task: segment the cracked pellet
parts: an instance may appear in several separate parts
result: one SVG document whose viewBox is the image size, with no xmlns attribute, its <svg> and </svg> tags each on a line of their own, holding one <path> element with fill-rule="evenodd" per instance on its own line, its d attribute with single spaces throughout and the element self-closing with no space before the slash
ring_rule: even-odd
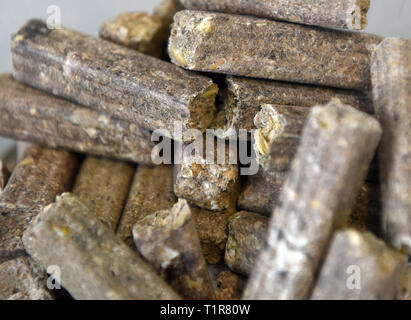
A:
<svg viewBox="0 0 411 320">
<path fill-rule="evenodd" d="M 228 222 L 235 212 L 231 209 L 222 212 L 218 212 L 197 208 L 193 206 L 190 206 L 196 226 L 205 259 L 208 264 L 215 265 L 221 262 L 224 257 L 224 253 L 228 237 Z"/>
<path fill-rule="evenodd" d="M 262 105 L 266 104 L 308 107 L 327 104 L 334 98 L 338 98 L 344 103 L 352 106 L 370 114 L 374 112 L 371 98 L 364 94 L 356 91 L 328 88 L 267 80 L 243 78 L 243 77 L 228 76 L 225 82 L 226 86 L 221 92 L 223 100 L 222 115 L 225 114 L 226 125 L 221 127 L 228 136 L 231 131 L 241 129 L 250 130 L 254 129 L 254 118 L 260 110 Z"/>
<path fill-rule="evenodd" d="M 159 58 L 163 58 L 163 54 L 169 35 L 169 26 L 162 17 L 155 15 L 150 15 L 146 13 L 124 12 L 121 13 L 114 19 L 104 23 L 100 29 L 100 36 L 101 38 L 133 49 L 145 54 Z"/>
<path fill-rule="evenodd" d="M 229 221 L 229 235 L 226 247 L 225 256 L 225 262 L 230 269 L 247 277 L 251 272 L 257 260 L 258 255 L 263 248 L 268 226 L 268 218 L 256 213 L 242 211 L 235 214 Z"/>
<path fill-rule="evenodd" d="M 0 111 L 2 115 L 0 119 L 0 134 L 15 139 L 29 141 L 50 147 L 63 147 L 78 152 L 135 162 L 152 163 L 151 155 L 152 151 L 151 135 L 149 131 L 129 123 L 56 97 L 21 84 L 16 82 L 10 75 L 5 74 L 0 76 Z"/>
<path fill-rule="evenodd" d="M 50 265 L 58 265 L 61 270 L 61 284 L 75 299 L 84 300 L 172 300 L 179 299 L 178 295 L 152 270 L 150 266 L 139 257 L 120 239 L 107 227 L 81 202 L 75 196 L 68 194 L 57 197 L 56 202 L 45 208 L 38 216 L 24 235 L 23 242 L 28 253 L 45 268 Z"/>
<path fill-rule="evenodd" d="M 392 245 L 411 254 L 411 148 L 411 55 L 411 39 L 388 38 L 381 43 L 373 54 L 372 63 L 372 77 L 375 112 L 383 128 L 383 137 L 379 152 L 380 180 L 382 192 L 382 209 L 384 237 Z"/>
<path fill-rule="evenodd" d="M 293 22 L 294 23 L 332 28 L 338 28 L 352 30 L 363 30 L 367 25 L 367 14 L 370 7 L 370 0 L 302 0 L 255 0 L 251 1 L 231 0 L 181 0 L 181 2 L 187 9 L 196 10 L 211 11 L 245 15 L 277 20 Z"/>
<path fill-rule="evenodd" d="M 187 299 L 214 299 L 214 292 L 204 257 L 202 251 L 198 235 L 190 208 L 188 204 L 185 200 L 181 200 L 170 209 L 157 212 L 138 221 L 133 228 L 133 235 L 136 246 L 142 256 L 149 261 L 162 277 L 183 297 Z"/>
<path fill-rule="evenodd" d="M 48 28 L 44 22 L 37 20 L 31 20 L 12 36 L 12 46 L 13 74 L 17 80 L 37 88 L 68 99 L 95 110 L 109 114 L 115 117 L 141 126 L 150 130 L 167 129 L 170 139 L 175 128 L 175 123 L 181 123 L 184 131 L 192 128 L 204 131 L 208 128 L 215 114 L 215 98 L 219 88 L 210 78 L 185 71 L 172 64 L 119 45 L 65 28 L 54 30 Z"/>
<path fill-rule="evenodd" d="M 93 157 L 90 156 L 85 159 L 76 178 L 72 192 L 81 201 L 105 224 L 115 232 L 126 201 L 135 170 L 135 166 L 129 163 L 114 161 L 106 159 Z"/>
<path fill-rule="evenodd" d="M 255 18 L 254 17 L 184 10 L 175 14 L 168 50 L 172 62 L 190 70 L 221 73 L 233 75 L 301 83 L 349 89 L 367 89 L 371 86 L 370 75 L 370 58 L 372 51 L 378 43 L 382 41 L 382 37 L 360 33 L 332 30 Z"/>
<path fill-rule="evenodd" d="M 45 207 L 54 201 L 57 196 L 71 188 L 73 179 L 77 169 L 78 160 L 77 156 L 66 151 L 51 150 L 38 147 L 31 147 L 26 153 L 24 158 L 16 167 L 13 171 L 5 190 L 0 195 L 0 261 L 19 256 L 24 254 L 24 248 L 21 239 L 23 233 L 29 225 L 33 218 Z"/>
<path fill-rule="evenodd" d="M 141 165 L 137 167 L 127 200 L 116 232 L 119 237 L 134 249 L 134 243 L 132 233 L 133 226 L 140 220 L 159 211 L 169 209 L 175 204 L 177 200 L 173 192 L 173 167 L 168 165 L 154 166 L 149 166 Z"/>
<path fill-rule="evenodd" d="M 228 270 L 224 270 L 219 273 L 217 280 L 216 297 L 217 300 L 240 300 L 243 294 L 247 279 L 244 277 Z"/>
<path fill-rule="evenodd" d="M 351 212 L 358 191 L 362 184 L 383 132 L 376 119 L 338 101 L 335 100 L 326 106 L 312 108 L 304 129 L 299 147 L 284 185 L 278 204 L 274 210 L 269 226 L 265 244 L 257 260 L 246 289 L 245 299 L 304 299 L 308 297 L 318 265 L 323 256 L 334 227 L 345 224 Z"/>
<path fill-rule="evenodd" d="M 310 299 L 317 300 L 393 300 L 406 267 L 406 257 L 390 248 L 382 241 L 378 239 L 372 234 L 367 232 L 364 233 L 350 229 L 336 232 L 332 240 L 312 294 Z"/>
</svg>

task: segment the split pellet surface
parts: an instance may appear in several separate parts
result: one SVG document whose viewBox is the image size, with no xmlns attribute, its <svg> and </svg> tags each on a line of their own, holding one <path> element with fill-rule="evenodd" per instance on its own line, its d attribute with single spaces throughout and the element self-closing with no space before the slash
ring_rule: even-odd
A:
<svg viewBox="0 0 411 320">
<path fill-rule="evenodd" d="M 382 204 L 383 226 L 385 238 L 395 247 L 411 254 L 411 151 L 410 147 L 411 143 L 411 39 L 390 38 L 383 41 L 373 54 L 372 68 L 373 91 L 375 111 L 377 116 L 383 127 L 383 137 L 379 153 L 380 175 L 382 190 Z"/>
<path fill-rule="evenodd" d="M 269 225 L 267 238 L 248 283 L 245 295 L 245 299 L 306 299 L 313 283 L 316 270 L 326 248 L 334 227 L 345 224 L 349 216 L 358 191 L 362 184 L 381 137 L 381 127 L 375 119 L 337 101 L 334 101 L 325 107 L 313 107 L 304 130 L 302 140 L 280 196 L 280 201 L 274 211 Z"/>
<path fill-rule="evenodd" d="M 0 134 L 14 139 L 30 141 L 53 148 L 58 147 L 66 148 L 77 152 L 141 163 L 152 163 L 151 157 L 152 149 L 151 136 L 150 132 L 136 125 L 119 120 L 113 117 L 37 90 L 16 82 L 10 75 L 5 74 L 0 76 L 0 111 L 2 115 L 0 119 Z"/>
<path fill-rule="evenodd" d="M 254 129 L 254 118 L 261 110 L 261 106 L 265 104 L 307 107 L 311 107 L 315 105 L 325 105 L 335 98 L 339 99 L 344 103 L 368 113 L 374 113 L 374 109 L 372 103 L 372 99 L 366 95 L 357 91 L 337 89 L 268 80 L 260 80 L 231 76 L 227 76 L 225 83 L 226 87 L 221 92 L 226 123 L 223 128 L 225 133 L 228 134 L 233 130 L 237 130 L 241 129 L 250 130 Z"/>
<path fill-rule="evenodd" d="M 371 87 L 370 72 L 370 59 L 372 51 L 383 39 L 378 36 L 365 34 L 323 29 L 244 16 L 184 10 L 175 15 L 168 49 L 172 62 L 190 70 L 221 73 L 242 76 L 310 84 L 349 89 L 367 89 Z"/>
<path fill-rule="evenodd" d="M 180 297 L 139 257 L 120 239 L 107 227 L 82 203 L 75 197 L 69 194 L 64 194 L 57 198 L 56 202 L 45 208 L 39 215 L 24 235 L 23 242 L 28 253 L 45 268 L 50 265 L 56 265 L 60 267 L 62 276 L 62 285 L 75 299 L 86 300 L 132 300 L 157 299 L 176 300 Z"/>
<path fill-rule="evenodd" d="M 80 169 L 73 188 L 73 194 L 77 196 L 79 200 L 83 202 L 98 218 L 112 230 L 115 231 L 122 213 L 128 194 L 135 170 L 135 166 L 131 164 L 127 163 L 100 158 L 92 157 L 87 157 Z"/>
<path fill-rule="evenodd" d="M 215 111 L 214 103 L 218 88 L 209 78 L 185 71 L 169 63 L 110 42 L 95 38 L 64 28 L 56 30 L 48 29 L 44 22 L 37 20 L 31 20 L 13 35 L 12 43 L 13 74 L 18 81 L 71 100 L 88 107 L 151 130 L 165 129 L 172 133 L 176 122 L 181 122 L 183 129 L 195 128 L 204 131 L 212 121 Z"/>
<path fill-rule="evenodd" d="M 330 28 L 340 28 L 354 30 L 360 30 L 365 28 L 367 24 L 367 14 L 370 7 L 370 0 L 336 0 L 332 1 L 324 0 L 251 0 L 247 1 L 237 0 L 181 0 L 181 2 L 187 9 L 223 12 L 227 13 L 247 15 L 271 19 L 289 21 L 294 23 L 320 26 Z"/>
<path fill-rule="evenodd" d="M 189 205 L 185 200 L 181 200 L 170 209 L 157 212 L 138 221 L 133 228 L 133 235 L 136 246 L 139 251 L 144 258 L 149 261 L 158 272 L 181 296 L 187 299 L 205 300 L 214 298 L 214 292 L 204 257 L 202 251 L 200 241 Z"/>
</svg>

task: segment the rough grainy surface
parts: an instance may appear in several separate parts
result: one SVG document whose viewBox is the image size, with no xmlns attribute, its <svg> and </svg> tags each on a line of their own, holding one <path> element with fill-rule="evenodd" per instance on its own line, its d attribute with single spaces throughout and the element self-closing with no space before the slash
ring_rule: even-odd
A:
<svg viewBox="0 0 411 320">
<path fill-rule="evenodd" d="M 380 226 L 381 218 L 381 210 L 380 187 L 378 184 L 374 184 L 366 182 L 361 188 L 358 194 L 350 217 L 348 223 L 349 227 L 357 229 L 361 231 L 371 230 L 378 235 L 382 234 L 381 233 L 381 224 Z"/>
<path fill-rule="evenodd" d="M 10 176 L 10 173 L 4 163 L 3 160 L 0 159 L 0 191 L 1 193 L 4 189 Z"/>
<path fill-rule="evenodd" d="M 212 121 L 215 111 L 214 103 L 218 88 L 211 79 L 185 71 L 169 63 L 110 42 L 95 38 L 67 29 L 49 30 L 44 23 L 38 20 L 31 20 L 12 37 L 12 52 L 14 76 L 17 80 L 35 87 L 72 100 L 91 108 L 108 113 L 116 117 L 142 126 L 151 130 L 166 129 L 173 131 L 176 121 L 182 122 L 183 129 L 194 128 L 205 130 Z"/>
<path fill-rule="evenodd" d="M 411 301 L 411 267 L 408 267 L 403 276 L 400 282 L 400 285 L 396 295 L 396 299 L 399 300 L 407 300 Z"/>
<path fill-rule="evenodd" d="M 25 157 L 17 166 L 14 170 L 5 189 L 0 195 L 0 210 L 2 216 L 32 213 L 38 213 L 42 208 L 55 200 L 55 197 L 70 188 L 77 168 L 78 160 L 77 156 L 68 152 L 37 147 L 33 147 L 27 151 Z"/>
<path fill-rule="evenodd" d="M 213 299 L 214 293 L 201 247 L 200 242 L 190 208 L 188 204 L 185 200 L 180 200 L 173 208 L 155 213 L 140 220 L 136 224 L 133 228 L 133 234 L 135 243 L 137 248 L 144 258 L 150 262 L 154 267 L 177 292 L 183 297 L 187 299 Z"/>
<path fill-rule="evenodd" d="M 382 125 L 384 132 L 379 154 L 380 168 L 380 180 L 382 187 L 383 215 L 383 227 L 386 239 L 396 248 L 405 250 L 411 255 L 411 144 L 411 39 L 390 38 L 383 41 L 374 53 L 372 61 L 372 72 L 374 103 L 376 113 Z"/>
<path fill-rule="evenodd" d="M 142 53 L 157 57 L 162 59 L 164 48 L 166 45 L 169 34 L 169 26 L 161 17 L 144 13 L 125 12 L 120 14 L 114 19 L 103 24 L 100 29 L 100 37 L 102 38 L 138 51 Z"/>
<path fill-rule="evenodd" d="M 137 168 L 132 184 L 126 204 L 117 229 L 117 235 L 131 247 L 135 247 L 132 235 L 132 229 L 135 223 L 147 216 L 159 211 L 171 208 L 176 202 L 176 198 L 173 192 L 172 173 L 172 166 L 163 165 L 151 167 L 142 165 Z"/>
<path fill-rule="evenodd" d="M 41 267 L 30 258 L 26 256 L 22 256 L 15 259 L 4 262 L 0 264 L 0 300 L 52 300 L 53 298 L 51 293 L 47 288 L 47 274 L 43 271 Z"/>
<path fill-rule="evenodd" d="M 166 24 L 169 25 L 172 23 L 174 15 L 179 11 L 183 10 L 184 8 L 180 2 L 180 0 L 162 0 L 159 5 L 156 6 L 153 11 L 153 14 L 162 17 Z"/>
<path fill-rule="evenodd" d="M 54 201 L 56 196 L 70 189 L 77 167 L 77 156 L 64 151 L 60 151 L 33 147 L 28 149 L 24 158 L 15 168 L 9 181 L 5 189 L 0 195 L 0 263 L 12 259 L 19 257 L 25 254 L 24 246 L 21 240 L 23 233 L 27 228 L 33 219 L 43 207 Z"/>
<path fill-rule="evenodd" d="M 177 196 L 186 200 L 192 204 L 198 207 L 214 211 L 223 211 L 232 207 L 236 203 L 238 195 L 239 177 L 239 169 L 237 164 L 230 164 L 235 152 L 226 143 L 225 148 L 225 154 L 223 154 L 222 159 L 217 159 L 221 156 L 216 157 L 219 151 L 218 147 L 214 148 L 215 153 L 213 157 L 210 157 L 206 154 L 189 155 L 183 159 L 183 164 L 176 167 L 176 178 L 174 186 L 174 191 Z"/>
<path fill-rule="evenodd" d="M 321 26 L 331 28 L 342 28 L 352 30 L 359 30 L 364 29 L 367 25 L 367 14 L 370 7 L 370 0 L 335 0 L 331 1 L 327 0 L 251 0 L 247 1 L 237 0 L 181 0 L 181 2 L 187 9 L 213 11 L 246 15 L 272 19 L 288 21 L 301 24 Z"/>
<path fill-rule="evenodd" d="M 268 226 L 268 218 L 256 213 L 242 211 L 237 213 L 230 219 L 229 226 L 229 235 L 226 247 L 225 256 L 225 261 L 228 267 L 235 272 L 248 276 L 251 272 L 257 260 L 258 255 L 263 248 Z"/>
<path fill-rule="evenodd" d="M 228 270 L 223 270 L 218 276 L 217 282 L 216 295 L 216 300 L 240 300 L 242 296 L 247 280 L 243 277 Z"/>
<path fill-rule="evenodd" d="M 89 207 L 90 211 L 94 213 L 98 218 L 112 230 L 115 231 L 122 213 L 128 194 L 135 170 L 135 166 L 131 164 L 127 163 L 92 157 L 88 157 L 83 163 L 74 185 L 73 190 L 73 194 L 77 196 L 79 200 Z"/>
<path fill-rule="evenodd" d="M 190 207 L 193 215 L 205 259 L 208 264 L 219 264 L 223 259 L 228 236 L 228 222 L 234 213 L 231 209 L 223 212 L 215 212 L 194 207 Z"/>
<path fill-rule="evenodd" d="M 321 270 L 311 297 L 314 300 L 392 300 L 397 292 L 398 285 L 402 278 L 406 265 L 406 257 L 403 255 L 387 247 L 383 241 L 379 240 L 369 233 L 362 233 L 354 230 L 338 231 L 332 240 L 325 260 Z"/>
<path fill-rule="evenodd" d="M 311 107 L 315 105 L 321 105 L 329 103 L 334 98 L 339 98 L 342 102 L 369 113 L 373 113 L 374 111 L 371 99 L 365 95 L 356 91 L 327 88 L 274 81 L 264 80 L 260 80 L 238 77 L 228 76 L 226 80 L 226 87 L 221 93 L 223 97 L 223 109 L 225 113 L 226 123 L 223 128 L 227 135 L 233 130 L 237 130 L 241 129 L 250 130 L 254 129 L 254 119 L 256 115 L 261 109 L 261 105 L 266 104 Z"/>
<path fill-rule="evenodd" d="M 151 268 L 118 238 L 83 204 L 76 198 L 68 193 L 57 198 L 56 202 L 44 209 L 23 236 L 23 241 L 26 249 L 30 255 L 40 262 L 43 268 L 50 265 L 58 265 L 61 269 L 61 280 L 63 285 L 75 299 L 89 300 L 124 299 L 178 299 L 178 295 L 173 292 L 160 277 L 155 274 Z"/>
<path fill-rule="evenodd" d="M 382 39 L 381 37 L 359 33 L 337 31 L 254 18 L 246 16 L 241 16 L 185 10 L 177 13 L 174 18 L 174 22 L 169 43 L 169 54 L 173 62 L 187 69 L 200 71 L 215 72 L 243 76 L 252 77 L 353 89 L 365 89 L 370 87 L 370 56 L 373 49 Z"/>
<path fill-rule="evenodd" d="M 302 299 L 307 298 L 318 266 L 334 227 L 344 224 L 349 216 L 358 191 L 361 186 L 382 134 L 380 126 L 375 119 L 335 100 L 325 107 L 316 107 L 312 109 L 302 136 L 301 143 L 280 196 L 280 201 L 273 213 L 265 245 L 257 261 L 246 290 L 245 299 Z"/>
<path fill-rule="evenodd" d="M 62 147 L 79 152 L 137 162 L 152 163 L 151 156 L 152 149 L 150 132 L 139 127 L 98 112 L 36 90 L 18 83 L 9 75 L 0 75 L 0 111 L 2 115 L 0 119 L 0 134 L 16 139 L 30 141 L 50 147 Z"/>
</svg>

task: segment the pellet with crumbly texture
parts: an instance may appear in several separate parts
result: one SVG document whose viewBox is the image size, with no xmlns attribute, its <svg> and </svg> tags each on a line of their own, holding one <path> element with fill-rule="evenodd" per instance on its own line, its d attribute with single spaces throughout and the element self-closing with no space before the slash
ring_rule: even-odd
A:
<svg viewBox="0 0 411 320">
<path fill-rule="evenodd" d="M 155 57 L 162 58 L 164 49 L 166 45 L 169 34 L 169 26 L 161 17 L 154 15 L 150 15 L 146 13 L 124 12 L 119 14 L 116 18 L 103 24 L 100 29 L 100 36 L 101 38 L 130 48 Z"/>
<path fill-rule="evenodd" d="M 77 196 L 79 200 L 89 207 L 90 211 L 94 213 L 98 218 L 112 230 L 115 231 L 122 213 L 128 194 L 135 170 L 135 166 L 129 163 L 127 163 L 100 158 L 92 157 L 88 157 L 83 163 L 75 182 L 73 189 L 73 194 Z"/>
<path fill-rule="evenodd" d="M 246 283 L 247 279 L 244 277 L 228 270 L 222 270 L 218 276 L 217 282 L 216 295 L 216 300 L 240 300 L 242 296 Z"/>
<path fill-rule="evenodd" d="M 23 242 L 28 253 L 45 268 L 50 265 L 58 265 L 61 270 L 61 284 L 75 299 L 86 300 L 102 300 L 179 299 L 178 295 L 139 257 L 120 239 L 107 227 L 82 203 L 75 197 L 69 194 L 64 194 L 56 198 L 56 202 L 45 208 L 39 215 L 24 235 Z"/>
<path fill-rule="evenodd" d="M 0 159 L 0 191 L 1 193 L 4 189 L 10 176 L 10 173 L 6 167 L 3 161 L 3 160 Z"/>
<path fill-rule="evenodd" d="M 119 237 L 127 243 L 130 247 L 134 247 L 134 243 L 132 235 L 132 228 L 137 222 L 147 216 L 159 211 L 169 209 L 175 204 L 177 200 L 173 192 L 173 179 L 172 166 L 163 165 L 150 167 L 152 166 L 139 165 L 136 171 L 122 215 L 116 232 Z"/>
<path fill-rule="evenodd" d="M 205 152 L 200 154 L 196 152 L 196 154 L 184 155 L 183 160 L 181 165 L 176 165 L 176 177 L 174 187 L 174 191 L 177 196 L 186 200 L 191 204 L 204 209 L 220 212 L 230 208 L 234 207 L 238 197 L 239 179 L 239 169 L 238 164 L 232 164 L 237 160 L 234 149 L 225 141 L 217 140 L 219 142 L 213 141 L 214 145 L 213 153 L 207 149 L 208 145 Z M 183 150 L 186 154 L 187 149 Z"/>
<path fill-rule="evenodd" d="M 218 212 L 197 208 L 193 206 L 190 206 L 196 226 L 205 259 L 208 264 L 218 264 L 224 259 L 224 253 L 228 237 L 228 222 L 235 212 L 231 209 L 222 212 Z"/>
<path fill-rule="evenodd" d="M 226 123 L 224 127 L 221 127 L 227 135 L 232 131 L 241 129 L 250 130 L 254 129 L 254 118 L 261 110 L 261 106 L 265 104 L 310 107 L 329 103 L 332 99 L 337 98 L 343 102 L 367 113 L 373 113 L 374 111 L 371 98 L 364 94 L 356 91 L 320 87 L 275 81 L 228 76 L 225 82 L 226 86 L 221 92 L 223 103 L 222 109 L 225 115 Z"/>
<path fill-rule="evenodd" d="M 181 2 L 187 9 L 196 10 L 212 11 L 253 16 L 277 20 L 289 21 L 294 23 L 332 28 L 339 28 L 353 30 L 363 30 L 367 25 L 367 14 L 370 7 L 370 0 L 336 0 L 332 1 L 326 0 L 253 0 L 249 1 L 233 0 L 181 0 Z"/>
<path fill-rule="evenodd" d="M 119 120 L 108 115 L 53 96 L 18 83 L 9 75 L 5 74 L 0 76 L 0 111 L 3 115 L 0 119 L 0 134 L 15 139 L 29 141 L 53 148 L 62 147 L 78 152 L 135 162 L 152 163 L 151 155 L 152 151 L 151 135 L 149 131 L 141 128 L 136 125 Z"/>
<path fill-rule="evenodd" d="M 301 142 L 285 183 L 277 205 L 273 212 L 264 246 L 252 272 L 245 294 L 245 299 L 304 299 L 308 297 L 316 272 L 334 228 L 345 224 L 351 212 L 358 191 L 362 184 L 383 132 L 377 120 L 336 100 L 326 106 L 312 108 L 302 135 Z"/>
<path fill-rule="evenodd" d="M 31 147 L 26 153 L 25 157 L 15 168 L 5 189 L 0 195 L 0 262 L 23 255 L 25 251 L 21 239 L 23 233 L 27 228 L 35 216 L 46 206 L 54 201 L 56 197 L 63 192 L 70 190 L 77 168 L 78 160 L 77 156 L 66 151 L 51 150 L 38 147 Z"/>
<path fill-rule="evenodd" d="M 372 35 L 324 29 L 242 16 L 188 10 L 179 12 L 175 16 L 168 49 L 172 62 L 190 70 L 221 73 L 235 75 L 310 84 L 349 89 L 366 89 L 370 87 L 370 58 L 372 51 L 378 43 L 382 41 L 381 37 Z"/>
<path fill-rule="evenodd" d="M 212 284 L 210 279 L 192 214 L 188 204 L 185 200 L 181 200 L 170 209 L 157 212 L 138 221 L 133 228 L 133 235 L 136 246 L 143 257 L 150 262 L 153 266 L 178 293 L 183 297 L 187 299 L 212 299 L 214 295 Z"/>
<path fill-rule="evenodd" d="M 235 272 L 248 276 L 251 272 L 257 260 L 258 255 L 263 248 L 268 226 L 268 218 L 256 213 L 242 211 L 235 214 L 229 221 L 229 235 L 226 247 L 225 256 L 225 261 L 228 267 Z"/>
<path fill-rule="evenodd" d="M 52 294 L 47 288 L 47 275 L 39 265 L 30 258 L 26 256 L 23 256 L 0 263 L 0 300 L 52 300 L 53 298 Z"/>
<path fill-rule="evenodd" d="M 151 130 L 166 129 L 171 137 L 176 121 L 182 124 L 183 130 L 194 128 L 204 131 L 212 121 L 216 110 L 214 104 L 218 88 L 210 78 L 185 71 L 172 64 L 107 41 L 89 36 L 64 28 L 50 30 L 43 21 L 31 20 L 12 36 L 12 46 L 13 74 L 17 80 L 37 88 L 71 100 L 88 107 Z"/>
<path fill-rule="evenodd" d="M 379 240 L 370 233 L 363 233 L 351 229 L 337 232 L 331 242 L 329 249 L 312 294 L 311 299 L 316 300 L 390 300 L 394 299 L 399 284 L 406 267 L 406 257 L 388 247 L 383 241 Z"/>
<path fill-rule="evenodd" d="M 411 254 L 411 147 L 411 43 L 411 39 L 388 38 L 382 42 L 373 54 L 372 65 L 372 73 L 374 104 L 377 117 L 381 123 L 384 132 L 379 154 L 380 172 L 380 180 L 382 188 L 382 208 L 384 236 L 390 244 Z"/>
</svg>

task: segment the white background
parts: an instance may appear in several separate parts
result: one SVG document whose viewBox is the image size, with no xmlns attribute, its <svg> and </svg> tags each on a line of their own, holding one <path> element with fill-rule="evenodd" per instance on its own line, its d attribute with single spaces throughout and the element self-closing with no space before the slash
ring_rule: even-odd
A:
<svg viewBox="0 0 411 320">
<path fill-rule="evenodd" d="M 99 0 L 0 0 L 0 72 L 11 72 L 10 51 L 10 35 L 21 27 L 25 22 L 31 18 L 36 18 L 47 19 L 47 8 L 51 5 L 56 5 L 61 8 L 62 20 L 62 25 L 93 35 L 97 35 L 100 25 L 105 21 L 112 18 L 120 12 L 125 11 L 143 11 L 150 12 L 161 0 L 107 0 L 105 1 Z M 404 37 L 411 38 L 411 0 L 371 0 L 371 9 L 368 16 L 369 23 L 366 32 L 387 36 Z M 5 150 L 9 148 L 12 142 L 9 140 L 0 138 L 0 158 L 4 155 Z"/>
</svg>

